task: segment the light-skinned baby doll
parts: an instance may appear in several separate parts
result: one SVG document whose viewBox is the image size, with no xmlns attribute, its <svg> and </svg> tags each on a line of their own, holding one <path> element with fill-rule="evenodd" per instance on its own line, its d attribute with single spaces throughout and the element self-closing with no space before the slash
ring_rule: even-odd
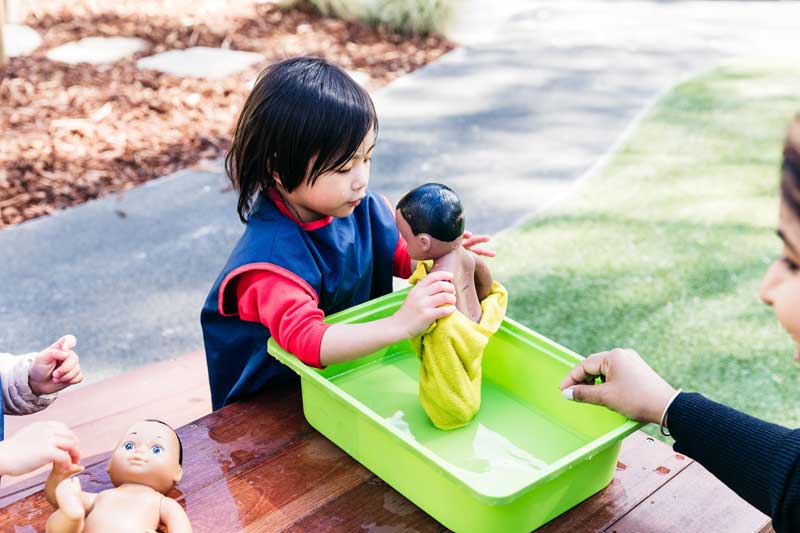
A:
<svg viewBox="0 0 800 533">
<path fill-rule="evenodd" d="M 125 432 L 112 454 L 108 464 L 108 472 L 114 488 L 97 493 L 83 492 L 78 477 L 71 477 L 84 469 L 78 465 L 63 466 L 55 464 L 45 486 L 45 494 L 49 502 L 57 509 L 47 521 L 46 533 L 101 533 L 106 532 L 129 533 L 155 532 L 163 523 L 169 533 L 186 533 L 192 530 L 188 517 L 180 504 L 166 495 L 182 477 L 182 447 L 177 433 L 168 425 L 158 420 L 146 420 L 134 424 Z"/>
</svg>

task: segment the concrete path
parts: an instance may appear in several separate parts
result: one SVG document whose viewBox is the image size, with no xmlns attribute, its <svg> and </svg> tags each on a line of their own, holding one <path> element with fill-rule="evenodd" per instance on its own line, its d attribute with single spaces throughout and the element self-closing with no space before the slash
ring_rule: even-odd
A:
<svg viewBox="0 0 800 533">
<path fill-rule="evenodd" d="M 495 233 L 567 195 L 578 182 L 616 143 L 649 102 L 678 79 L 727 58 L 743 55 L 771 56 L 800 49 L 795 21 L 800 20 L 800 5 L 783 2 L 516 2 L 504 4 L 504 13 L 491 17 L 477 10 L 460 30 L 468 45 L 380 91 L 375 97 L 382 126 L 373 171 L 373 187 L 396 201 L 404 191 L 429 179 L 447 182 L 456 188 L 466 203 L 469 229 Z M 96 201 L 0 233 L 0 314 L 3 318 L 0 340 L 2 349 L 20 352 L 44 346 L 64 332 L 76 333 L 87 378 L 92 382 L 142 365 L 199 349 L 202 343 L 198 317 L 206 293 L 242 229 L 235 212 L 235 196 L 223 191 L 226 182 L 218 166 L 207 171 L 183 171 L 118 196 Z"/>
</svg>

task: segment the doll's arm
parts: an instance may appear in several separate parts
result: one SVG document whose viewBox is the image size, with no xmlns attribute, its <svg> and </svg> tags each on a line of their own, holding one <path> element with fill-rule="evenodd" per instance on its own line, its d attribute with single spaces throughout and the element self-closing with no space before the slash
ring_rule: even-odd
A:
<svg viewBox="0 0 800 533">
<path fill-rule="evenodd" d="M 68 468 L 64 468 L 54 463 L 52 469 L 46 481 L 44 490 L 46 499 L 54 508 L 58 508 L 58 504 L 56 500 L 56 488 L 62 480 L 70 478 L 73 475 L 81 472 L 85 469 L 81 465 L 71 464 Z"/>
<path fill-rule="evenodd" d="M 475 259 L 475 286 L 479 301 L 482 301 L 490 294 L 493 281 L 491 272 L 487 264 L 480 257 L 476 256 Z"/>
<path fill-rule="evenodd" d="M 160 520 L 167 528 L 168 533 L 192 533 L 192 527 L 188 517 L 182 506 L 172 498 L 162 497 L 160 505 Z"/>
</svg>

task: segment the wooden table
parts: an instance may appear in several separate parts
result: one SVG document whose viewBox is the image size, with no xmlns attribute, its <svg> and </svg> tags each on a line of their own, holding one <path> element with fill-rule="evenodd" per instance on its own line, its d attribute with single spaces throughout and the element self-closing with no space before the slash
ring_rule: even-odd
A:
<svg viewBox="0 0 800 533">
<path fill-rule="evenodd" d="M 298 384 L 291 384 L 277 388 L 253 400 L 226 407 L 179 429 L 184 448 L 184 477 L 171 495 L 184 504 L 196 532 L 359 531 L 444 531 L 438 523 L 310 427 L 303 417 Z M 624 441 L 615 477 L 606 489 L 538 530 L 544 532 L 701 532 L 747 533 L 771 531 L 767 517 L 749 506 L 692 460 L 673 452 L 669 447 L 639 431 Z M 52 510 L 40 491 L 0 510 L 0 531 L 28 532 L 41 531 Z M 81 475 L 84 490 L 96 492 L 111 486 L 103 463 L 97 463 Z"/>
</svg>

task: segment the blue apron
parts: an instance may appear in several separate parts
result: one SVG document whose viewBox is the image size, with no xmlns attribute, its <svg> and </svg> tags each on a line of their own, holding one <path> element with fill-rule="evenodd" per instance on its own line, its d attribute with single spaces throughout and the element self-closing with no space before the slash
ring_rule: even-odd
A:
<svg viewBox="0 0 800 533">
<path fill-rule="evenodd" d="M 368 191 L 367 195 L 350 216 L 332 219 L 330 223 L 312 230 L 304 229 L 281 212 L 272 200 L 263 194 L 259 194 L 243 235 L 236 244 L 225 266 L 211 289 L 201 313 L 201 319 L 213 406 L 216 409 L 261 390 L 269 383 L 278 383 L 289 378 L 292 372 L 268 354 L 266 343 L 270 336 L 269 330 L 262 324 L 239 319 L 234 284 L 229 282 L 246 271 L 264 268 L 264 263 L 280 267 L 301 277 L 318 295 L 320 309 L 327 315 L 364 302 L 392 291 L 392 262 L 399 238 L 393 212 L 382 197 Z"/>
</svg>

